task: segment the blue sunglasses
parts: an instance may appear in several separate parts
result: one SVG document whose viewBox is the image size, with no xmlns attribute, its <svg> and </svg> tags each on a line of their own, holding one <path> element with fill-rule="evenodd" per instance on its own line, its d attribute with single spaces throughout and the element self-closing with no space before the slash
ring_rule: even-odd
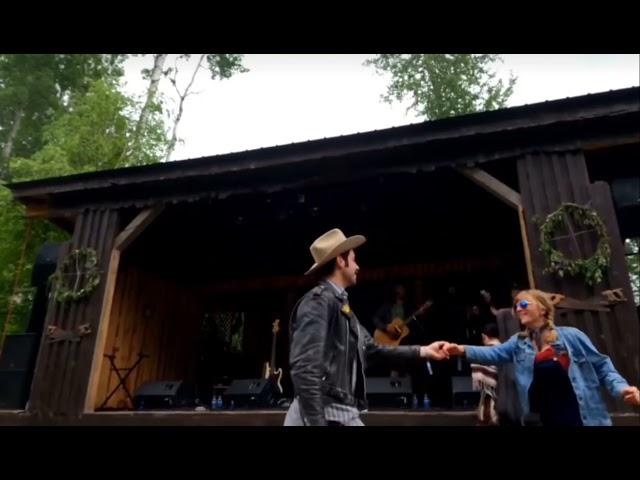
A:
<svg viewBox="0 0 640 480">
<path fill-rule="evenodd" d="M 526 300 L 521 300 L 516 304 L 516 308 L 519 307 L 522 309 L 527 309 L 530 304 L 530 302 Z"/>
</svg>

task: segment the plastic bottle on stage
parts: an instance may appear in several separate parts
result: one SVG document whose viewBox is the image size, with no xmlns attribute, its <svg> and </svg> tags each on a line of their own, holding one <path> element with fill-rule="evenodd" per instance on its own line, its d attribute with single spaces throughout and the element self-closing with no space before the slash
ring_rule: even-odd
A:
<svg viewBox="0 0 640 480">
<path fill-rule="evenodd" d="M 411 407 L 413 409 L 417 409 L 418 405 L 417 395 L 416 397 L 415 393 L 412 398 L 412 402 Z"/>
<path fill-rule="evenodd" d="M 426 394 L 425 393 L 423 407 L 424 410 L 428 410 L 430 407 L 430 400 Z"/>
<path fill-rule="evenodd" d="M 212 396 L 211 405 L 211 410 L 213 410 L 217 409 L 218 401 L 217 402 L 218 397 L 215 395 Z"/>
</svg>

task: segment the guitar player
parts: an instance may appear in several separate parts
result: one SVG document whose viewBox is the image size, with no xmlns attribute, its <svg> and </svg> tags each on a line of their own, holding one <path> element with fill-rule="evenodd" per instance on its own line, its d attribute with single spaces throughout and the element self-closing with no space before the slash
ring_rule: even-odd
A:
<svg viewBox="0 0 640 480">
<path fill-rule="evenodd" d="M 387 334 L 389 340 L 398 339 L 401 334 L 397 319 L 408 325 L 409 329 L 409 334 L 400 340 L 398 344 L 420 344 L 424 341 L 423 328 L 419 323 L 423 314 L 427 311 L 430 304 L 428 303 L 421 305 L 417 310 L 413 309 L 408 306 L 406 291 L 405 287 L 401 284 L 394 285 L 392 299 L 379 307 L 373 318 L 373 322 L 376 329 Z M 412 380 L 413 389 L 417 396 L 419 404 L 423 404 L 426 385 L 426 374 L 424 366 L 419 366 L 406 369 Z M 390 374 L 390 376 L 400 376 L 401 372 L 395 370 L 387 371 L 380 374 Z M 417 321 L 409 322 L 412 315 Z"/>
<path fill-rule="evenodd" d="M 409 317 L 413 312 L 416 317 L 422 315 L 426 310 L 428 305 L 423 305 L 416 311 L 409 309 L 406 303 L 406 290 L 403 285 L 399 284 L 394 287 L 392 300 L 385 303 L 379 308 L 373 318 L 373 322 L 376 329 L 386 332 L 392 339 L 397 337 L 401 334 L 400 330 L 393 325 L 393 319 L 398 319 L 408 323 Z M 410 344 L 411 337 L 414 337 L 413 332 L 420 331 L 421 327 L 415 322 L 407 338 L 403 339 L 400 343 Z"/>
</svg>

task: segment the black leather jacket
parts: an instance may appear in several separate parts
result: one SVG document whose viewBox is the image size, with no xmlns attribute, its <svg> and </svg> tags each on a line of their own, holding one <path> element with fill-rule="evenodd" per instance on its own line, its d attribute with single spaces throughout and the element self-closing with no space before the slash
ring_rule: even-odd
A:
<svg viewBox="0 0 640 480">
<path fill-rule="evenodd" d="M 413 361 L 420 361 L 419 346 L 386 347 L 377 345 L 366 330 L 360 324 L 355 314 L 329 283 L 322 281 L 302 297 L 292 312 L 290 328 L 290 357 L 291 377 L 305 423 L 311 425 L 325 425 L 324 406 L 333 403 L 351 405 L 363 410 L 367 407 L 364 371 L 368 362 L 384 361 L 391 366 L 405 365 Z M 355 389 L 352 380 L 353 358 L 357 361 Z"/>
</svg>

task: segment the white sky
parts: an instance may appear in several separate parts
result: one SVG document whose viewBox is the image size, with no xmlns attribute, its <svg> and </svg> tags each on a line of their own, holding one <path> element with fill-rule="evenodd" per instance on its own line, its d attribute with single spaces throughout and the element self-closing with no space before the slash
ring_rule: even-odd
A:
<svg viewBox="0 0 640 480">
<path fill-rule="evenodd" d="M 250 71 L 222 81 L 212 81 L 205 70 L 200 72 L 193 89 L 202 93 L 186 99 L 184 114 L 178 129 L 178 136 L 184 141 L 173 151 L 172 160 L 177 160 L 252 149 L 391 127 L 423 121 L 411 112 L 406 113 L 406 105 L 383 103 L 379 96 L 386 92 L 387 78 L 377 75 L 373 67 L 363 67 L 364 60 L 374 55 L 360 54 L 251 54 L 245 56 L 244 63 Z M 514 106 L 640 85 L 640 55 L 630 54 L 571 55 L 567 54 L 506 54 L 499 68 L 499 75 L 506 78 L 510 71 L 519 78 L 508 106 Z M 130 58 L 126 64 L 126 87 L 129 92 L 139 94 L 145 93 L 148 82 L 142 79 L 140 69 L 152 67 L 152 56 Z M 181 63 L 183 72 L 178 78 L 179 85 L 186 86 L 195 65 L 196 54 L 189 64 Z M 170 101 L 167 105 L 175 107 L 176 92 L 167 80 L 163 79 L 160 87 Z M 171 55 L 164 67 L 173 65 L 177 56 Z"/>
</svg>

